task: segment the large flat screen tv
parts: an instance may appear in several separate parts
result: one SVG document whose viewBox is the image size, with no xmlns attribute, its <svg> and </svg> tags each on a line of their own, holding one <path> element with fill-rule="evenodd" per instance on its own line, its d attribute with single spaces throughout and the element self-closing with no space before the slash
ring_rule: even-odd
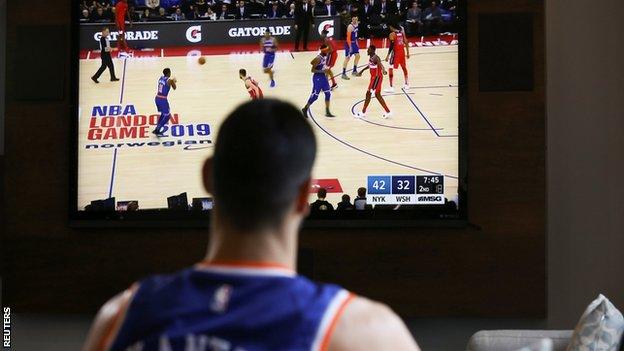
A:
<svg viewBox="0 0 624 351">
<path fill-rule="evenodd" d="M 180 0 L 161 1 L 159 7 L 143 0 L 113 0 L 111 5 L 86 7 L 84 2 L 74 1 L 73 47 L 72 70 L 75 79 L 72 141 L 71 222 L 78 225 L 204 225 L 213 206 L 211 195 L 203 188 L 200 172 L 204 160 L 211 155 L 220 124 L 232 109 L 260 93 L 242 78 L 239 71 L 244 68 L 251 84 L 257 84 L 264 97 L 280 98 L 303 108 L 312 93 L 311 61 L 318 55 L 321 44 L 327 43 L 331 49 L 325 59 L 329 89 L 322 91 L 305 116 L 317 134 L 318 152 L 309 199 L 313 203 L 322 192 L 330 205 L 311 213 L 307 226 L 343 226 L 446 225 L 466 222 L 466 128 L 465 1 L 390 2 L 366 12 L 358 1 L 310 2 L 314 16 L 307 39 L 295 44 L 298 29 L 291 15 L 291 2 L 248 3 L 242 13 L 239 5 L 215 3 L 195 8 Z M 165 99 L 160 78 L 167 67 L 177 82 Z M 365 71 L 370 62 L 368 48 L 374 46 L 383 67 Z M 325 99 L 329 94 L 332 117 L 326 116 Z M 367 91 L 373 97 L 362 115 Z M 171 115 L 165 125 L 163 115 L 167 108 Z M 375 95 L 379 91 L 387 107 Z"/>
</svg>

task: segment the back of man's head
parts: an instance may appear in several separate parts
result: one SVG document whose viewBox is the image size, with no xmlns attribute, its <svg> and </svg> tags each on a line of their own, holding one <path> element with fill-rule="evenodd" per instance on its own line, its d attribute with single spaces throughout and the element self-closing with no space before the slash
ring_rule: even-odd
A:
<svg viewBox="0 0 624 351">
<path fill-rule="evenodd" d="M 250 231 L 279 226 L 306 184 L 310 176 L 316 153 L 316 143 L 313 131 L 301 114 L 300 110 L 288 103 L 271 99 L 252 101 L 241 105 L 228 116 L 220 127 L 216 141 L 212 164 L 212 191 L 215 201 L 215 209 L 220 221 L 224 221 L 237 230 Z"/>
<path fill-rule="evenodd" d="M 320 199 L 325 199 L 327 195 L 327 190 L 324 188 L 319 188 L 317 192 L 317 197 Z"/>
</svg>

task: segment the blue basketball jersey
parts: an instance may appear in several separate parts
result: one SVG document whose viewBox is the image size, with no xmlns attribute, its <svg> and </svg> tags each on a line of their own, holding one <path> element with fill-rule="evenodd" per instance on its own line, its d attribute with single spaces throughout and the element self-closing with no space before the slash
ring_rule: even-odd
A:
<svg viewBox="0 0 624 351">
<path fill-rule="evenodd" d="M 351 35 L 351 42 L 354 43 L 354 42 L 357 43 L 358 35 L 358 29 L 359 25 L 360 24 L 356 25 L 351 24 L 352 28 Z"/>
<path fill-rule="evenodd" d="M 262 39 L 262 43 L 263 51 L 265 54 L 268 53 L 275 53 L 275 43 L 273 37 L 271 37 L 267 39 L 265 38 Z"/>
<path fill-rule="evenodd" d="M 324 56 L 320 54 L 316 57 L 319 58 L 319 62 L 314 68 L 315 71 L 323 71 L 322 73 L 315 72 L 314 75 L 320 75 L 324 76 L 327 74 L 324 72 L 327 68 L 326 66 L 327 62 L 327 56 Z"/>
<path fill-rule="evenodd" d="M 315 283 L 285 268 L 273 266 L 256 266 L 236 264 L 202 264 L 171 275 L 158 275 L 142 280 L 127 308 L 125 315 L 111 344 L 111 350 L 221 350 L 244 351 L 275 350 L 321 350 L 327 348 L 329 337 L 338 317 L 353 295 L 338 286 Z"/>
<path fill-rule="evenodd" d="M 167 97 L 170 89 L 170 85 L 168 83 L 169 78 L 165 76 L 161 76 L 158 81 L 157 92 L 157 96 L 162 97 Z"/>
</svg>

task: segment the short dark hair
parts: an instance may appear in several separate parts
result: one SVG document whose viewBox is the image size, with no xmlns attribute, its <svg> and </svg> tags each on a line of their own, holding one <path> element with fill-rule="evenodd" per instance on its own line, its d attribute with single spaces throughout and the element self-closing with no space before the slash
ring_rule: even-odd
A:
<svg viewBox="0 0 624 351">
<path fill-rule="evenodd" d="M 244 69 L 240 69 L 239 71 L 239 75 L 241 75 L 246 76 L 247 74 L 246 70 Z"/>
<path fill-rule="evenodd" d="M 359 197 L 364 197 L 366 194 L 366 188 L 364 187 L 360 187 L 359 189 L 358 187 L 357 193 Z"/>
<path fill-rule="evenodd" d="M 239 106 L 223 121 L 216 140 L 213 158 L 213 191 L 216 212 L 232 226 L 243 231 L 251 231 L 268 227 L 276 227 L 281 223 L 288 209 L 299 194 L 301 187 L 310 177 L 316 153 L 316 141 L 312 128 L 302 115 L 300 110 L 289 103 L 274 99 L 253 100 Z"/>
<path fill-rule="evenodd" d="M 326 189 L 321 187 L 321 188 L 318 189 L 317 194 L 318 198 L 325 198 L 327 195 L 327 191 Z"/>
<path fill-rule="evenodd" d="M 350 202 L 350 196 L 347 194 L 343 194 L 342 197 L 342 201 L 349 202 Z"/>
<path fill-rule="evenodd" d="M 163 75 L 165 76 L 169 76 L 171 74 L 171 70 L 169 68 L 165 68 L 164 70 L 163 68 Z"/>
</svg>

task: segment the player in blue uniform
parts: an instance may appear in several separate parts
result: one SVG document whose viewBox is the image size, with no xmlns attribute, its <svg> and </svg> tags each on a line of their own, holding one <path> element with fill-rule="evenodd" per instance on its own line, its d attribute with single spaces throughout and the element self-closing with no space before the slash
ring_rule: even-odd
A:
<svg viewBox="0 0 624 351">
<path fill-rule="evenodd" d="M 313 77 L 312 76 L 313 87 L 312 92 L 306 104 L 302 109 L 303 115 L 307 118 L 310 105 L 317 100 L 321 92 L 324 92 L 326 109 L 325 116 L 328 117 L 335 117 L 330 111 L 331 88 L 327 77 L 329 69 L 327 66 L 327 56 L 330 51 L 328 44 L 322 44 L 319 53 L 311 62 Z"/>
<path fill-rule="evenodd" d="M 98 313 L 84 346 L 83 351 L 102 350 L 150 351 L 215 350 L 221 351 L 384 350 L 417 351 L 418 347 L 403 323 L 388 307 L 356 295 L 336 285 L 316 283 L 296 273 L 298 229 L 309 211 L 309 190 L 312 183 L 311 174 L 316 154 L 316 143 L 313 128 L 300 115 L 300 111 L 290 104 L 272 99 L 264 99 L 242 104 L 224 120 L 217 134 L 213 156 L 204 163 L 202 177 L 206 190 L 214 196 L 209 245 L 204 261 L 174 274 L 149 276 L 107 302 Z"/>
<path fill-rule="evenodd" d="M 345 43 L 345 58 L 341 78 L 347 80 L 351 79 L 346 74 L 347 69 L 351 56 L 354 56 L 354 64 L 352 72 L 354 76 L 357 72 L 357 65 L 360 58 L 358 41 L 358 25 L 359 25 L 357 16 L 353 16 L 350 23 L 347 28 L 347 39 Z"/>
<path fill-rule="evenodd" d="M 275 58 L 275 54 L 278 47 L 277 40 L 273 37 L 268 29 L 264 32 L 264 37 L 260 40 L 261 49 L 264 54 L 262 67 L 263 67 L 264 72 L 268 74 L 270 79 L 270 87 L 273 88 L 276 84 L 274 78 L 274 71 L 273 67 Z"/>
<path fill-rule="evenodd" d="M 158 81 L 157 92 L 155 99 L 155 102 L 157 109 L 161 114 L 158 121 L 157 125 L 153 132 L 155 134 L 158 136 L 162 136 L 162 129 L 168 122 L 170 118 L 170 109 L 168 101 L 168 94 L 171 88 L 176 89 L 176 78 L 171 78 L 171 71 L 168 67 L 163 70 L 163 76 L 160 77 Z"/>
</svg>

